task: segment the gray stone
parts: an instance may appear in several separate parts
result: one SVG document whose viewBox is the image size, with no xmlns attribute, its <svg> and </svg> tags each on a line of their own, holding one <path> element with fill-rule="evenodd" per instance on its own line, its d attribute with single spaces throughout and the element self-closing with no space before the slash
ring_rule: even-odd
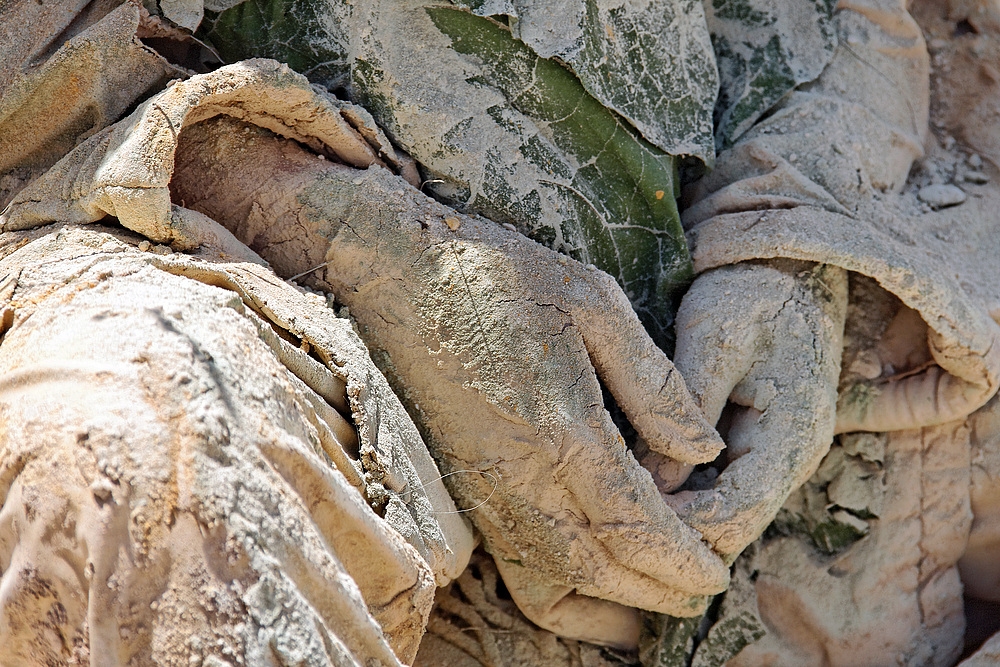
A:
<svg viewBox="0 0 1000 667">
<path fill-rule="evenodd" d="M 921 188 L 917 194 L 918 198 L 930 206 L 934 209 L 938 209 L 961 204 L 966 200 L 966 195 L 961 189 L 953 185 L 941 184 L 935 184 Z"/>
</svg>

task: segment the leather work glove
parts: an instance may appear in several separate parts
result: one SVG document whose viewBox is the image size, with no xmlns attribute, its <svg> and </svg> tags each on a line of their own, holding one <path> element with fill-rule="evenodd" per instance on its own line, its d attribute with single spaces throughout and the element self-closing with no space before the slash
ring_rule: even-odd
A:
<svg viewBox="0 0 1000 667">
<path fill-rule="evenodd" d="M 366 170 L 361 146 L 335 120 L 303 80 L 267 61 L 251 61 L 179 83 L 143 105 L 130 117 L 84 144 L 14 202 L 4 223 L 9 229 L 40 224 L 57 212 L 62 219 L 86 223 L 113 211 L 125 226 L 179 249 L 218 245 L 227 233 L 211 220 L 219 221 L 284 276 L 307 274 L 308 283 L 334 293 L 356 319 L 363 337 L 415 416 L 453 496 L 481 533 L 528 617 L 563 634 L 614 645 L 634 646 L 638 633 L 637 607 L 679 615 L 697 615 L 709 596 L 726 588 L 729 573 L 721 559 L 664 503 L 652 478 L 632 456 L 603 406 L 599 376 L 652 450 L 689 464 L 714 460 L 723 444 L 691 400 L 679 373 L 649 338 L 614 280 L 485 219 L 467 217 L 430 199 L 369 157 Z M 67 179 L 79 184 L 61 204 L 44 210 L 35 204 L 39 188 L 61 191 Z M 260 126 L 318 147 L 326 160 Z M 236 124 L 230 119 L 191 124 L 218 114 L 245 118 L 254 124 Z"/>
</svg>

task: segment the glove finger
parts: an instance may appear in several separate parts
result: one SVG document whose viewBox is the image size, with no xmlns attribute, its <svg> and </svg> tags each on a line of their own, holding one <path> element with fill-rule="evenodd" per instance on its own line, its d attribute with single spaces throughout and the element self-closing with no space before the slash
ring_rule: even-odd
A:
<svg viewBox="0 0 1000 667">
<path fill-rule="evenodd" d="M 560 636 L 633 651 L 637 646 L 640 632 L 640 620 L 638 610 L 617 603 L 577 594 L 572 587 L 553 583 L 522 565 L 497 558 L 496 566 L 512 598 L 525 616 L 537 625 Z"/>
<path fill-rule="evenodd" d="M 763 413 L 751 408 L 742 408 L 734 418 L 729 436 L 736 448 L 745 452 L 730 462 L 717 479 L 712 489 L 701 491 L 684 491 L 665 498 L 685 522 L 700 532 L 729 563 L 767 527 L 790 494 L 813 473 L 828 450 L 832 435 L 832 416 L 834 405 L 831 398 L 825 405 L 813 404 L 815 412 L 803 410 L 799 404 L 778 406 L 773 403 Z"/>
<path fill-rule="evenodd" d="M 737 265 L 711 271 L 698 277 L 685 295 L 677 315 L 676 325 L 677 341 L 674 361 L 709 423 L 716 424 L 733 390 L 746 375 L 758 356 L 760 322 L 779 310 L 787 289 L 775 294 L 763 293 L 771 281 L 782 278 L 778 272 L 758 266 Z M 749 299 L 742 297 L 746 285 L 761 286 L 759 298 Z"/>
<path fill-rule="evenodd" d="M 861 383 L 853 385 L 843 392 L 838 401 L 836 432 L 869 431 L 879 432 L 918 428 L 941 424 L 963 418 L 984 405 L 995 394 L 997 380 L 982 373 L 981 358 L 970 355 L 967 350 L 951 345 L 939 334 L 932 330 L 928 332 L 928 346 L 936 364 L 923 371 L 897 380 L 883 381 L 877 384 Z"/>
<path fill-rule="evenodd" d="M 728 433 L 728 464 L 710 491 L 682 492 L 668 502 L 726 558 L 733 558 L 762 532 L 790 494 L 812 474 L 827 451 L 833 435 L 844 317 L 846 310 L 846 275 L 840 269 L 823 272 L 824 291 L 817 292 L 801 272 L 785 272 L 758 266 L 750 272 L 734 271 L 733 276 L 757 274 L 753 285 L 767 285 L 772 307 L 744 305 L 743 310 L 758 308 L 751 335 L 734 346 L 703 346 L 710 351 L 686 357 L 687 361 L 705 362 L 717 368 L 741 364 L 732 354 L 752 355 L 750 368 L 729 393 L 730 401 L 745 407 L 737 410 Z M 703 384 L 711 401 L 719 401 L 721 382 Z M 724 383 L 733 381 L 730 373 Z"/>
<path fill-rule="evenodd" d="M 663 501 L 649 473 L 642 468 L 627 449 L 606 411 L 598 406 L 588 417 L 566 427 L 566 441 L 555 469 L 555 478 L 568 489 L 588 519 L 590 533 L 605 551 L 600 557 L 612 566 L 589 574 L 597 591 L 577 587 L 579 592 L 621 602 L 647 608 L 668 603 L 675 607 L 692 595 L 712 595 L 726 588 L 729 578 L 728 569 L 693 529 L 685 525 Z M 631 571 L 641 594 L 632 598 L 636 591 L 624 591 L 622 570 Z"/>
<path fill-rule="evenodd" d="M 624 294 L 611 277 L 599 271 L 589 271 L 585 276 L 589 289 L 577 302 L 580 306 L 574 310 L 573 317 L 583 336 L 587 351 L 598 374 L 638 432 L 653 450 L 687 463 L 699 463 L 713 460 L 724 445 L 721 439 L 704 417 L 691 397 L 680 374 L 671 362 L 649 337 Z"/>
</svg>

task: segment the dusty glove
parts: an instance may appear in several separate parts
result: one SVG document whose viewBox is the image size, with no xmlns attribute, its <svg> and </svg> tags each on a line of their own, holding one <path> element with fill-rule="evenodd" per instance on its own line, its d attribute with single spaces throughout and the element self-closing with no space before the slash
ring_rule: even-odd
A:
<svg viewBox="0 0 1000 667">
<path fill-rule="evenodd" d="M 461 536 L 438 527 L 434 518 L 456 516 L 415 429 L 346 320 L 338 319 L 319 297 L 303 295 L 257 264 L 214 262 L 179 254 L 167 256 L 137 249 L 138 238 L 124 231 L 66 226 L 0 235 L 4 338 L 0 350 L 2 432 L 0 436 L 0 555 L 4 563 L 0 635 L 7 664 L 63 663 L 91 655 L 110 665 L 237 660 L 249 664 L 398 665 L 413 660 L 433 601 L 435 572 L 461 549 Z M 369 504 L 376 493 L 383 498 L 380 517 Z"/>
<path fill-rule="evenodd" d="M 781 505 L 780 498 L 811 473 L 835 432 L 915 428 L 961 418 L 985 403 L 1000 383 L 997 327 L 959 283 L 950 258 L 937 255 L 916 227 L 884 205 L 884 192 L 902 188 L 913 159 L 919 156 L 927 119 L 927 58 L 920 32 L 900 1 L 874 0 L 840 5 L 834 21 L 841 44 L 818 80 L 789 94 L 772 112 L 718 157 L 717 168 L 688 193 L 691 204 L 683 215 L 698 277 L 679 312 L 677 363 L 711 421 L 718 417 L 726 399 L 748 409 L 739 411 L 727 433 L 732 452 L 714 490 L 696 491 L 676 506 L 684 517 L 706 534 L 720 552 L 731 558 L 756 537 Z M 882 377 L 846 386 L 836 400 L 836 424 L 831 419 L 839 369 L 844 309 L 844 269 L 871 276 L 926 320 L 929 356 L 935 362 L 901 377 Z M 780 277 L 772 258 L 803 260 L 811 263 Z M 831 328 L 816 331 L 825 316 Z M 892 86 L 892 96 L 880 93 L 884 85 Z"/>
<path fill-rule="evenodd" d="M 725 467 L 709 490 L 679 492 L 666 498 L 689 524 L 697 528 L 728 561 L 762 533 L 790 494 L 811 476 L 828 449 L 833 436 L 847 294 L 847 273 L 836 267 L 791 261 L 774 260 L 757 264 L 737 264 L 700 275 L 687 294 L 678 315 L 677 365 L 710 422 L 716 423 L 728 401 L 735 405 L 728 428 Z"/>
<path fill-rule="evenodd" d="M 609 637 L 608 617 L 626 613 L 586 597 L 552 610 L 572 592 L 675 614 L 694 614 L 702 608 L 705 594 L 725 586 L 727 575 L 719 559 L 663 504 L 648 473 L 632 457 L 602 404 L 598 374 L 652 449 L 690 463 L 712 459 L 721 444 L 688 397 L 679 373 L 650 341 L 620 289 L 607 274 L 580 265 L 490 221 L 461 216 L 423 196 L 384 170 L 359 171 L 320 162 L 286 142 L 216 128 L 205 136 L 193 130 L 172 184 L 178 196 L 231 226 L 282 273 L 293 275 L 317 266 L 304 249 L 327 247 L 315 284 L 334 292 L 361 325 L 362 336 L 378 355 L 424 427 L 428 442 L 448 479 L 448 487 L 482 533 L 510 589 L 529 615 L 565 634 L 623 643 Z M 259 176 L 255 183 L 237 163 L 230 176 L 219 166 L 245 147 Z M 251 214 L 256 202 L 267 211 L 267 217 Z M 571 611 L 580 604 L 595 608 L 585 613 Z M 286 183 L 275 176 L 292 174 Z"/>
<path fill-rule="evenodd" d="M 15 227 L 39 223 L 48 213 L 34 202 L 41 187 L 59 188 L 90 169 L 91 179 L 57 208 L 58 215 L 85 222 L 114 210 L 124 225 L 155 238 L 193 247 L 208 240 L 210 224 L 179 223 L 169 215 L 168 182 L 176 201 L 216 217 L 285 276 L 316 270 L 310 277 L 349 306 L 369 346 L 398 383 L 445 475 L 453 495 L 479 528 L 498 561 L 545 579 L 551 589 L 526 612 L 587 639 L 627 645 L 635 641 L 635 616 L 620 605 L 691 615 L 701 612 L 709 595 L 724 589 L 729 575 L 721 560 L 662 501 L 650 475 L 633 459 L 603 406 L 598 374 L 652 449 L 690 464 L 714 459 L 723 444 L 689 397 L 679 374 L 643 330 L 622 291 L 609 276 L 546 249 L 495 223 L 463 216 L 433 201 L 384 168 L 360 170 L 323 159 L 252 125 L 185 128 L 189 122 L 220 113 L 242 117 L 322 147 L 329 157 L 346 154 L 350 132 L 331 132 L 322 97 L 308 104 L 286 102 L 308 86 L 289 72 L 263 61 L 234 66 L 174 86 L 53 169 L 50 183 L 37 183 L 12 204 L 6 224 Z M 125 165 L 142 165 L 149 177 L 118 181 Z M 578 614 L 579 604 L 595 612 Z M 175 136 L 183 146 L 174 155 Z"/>
</svg>

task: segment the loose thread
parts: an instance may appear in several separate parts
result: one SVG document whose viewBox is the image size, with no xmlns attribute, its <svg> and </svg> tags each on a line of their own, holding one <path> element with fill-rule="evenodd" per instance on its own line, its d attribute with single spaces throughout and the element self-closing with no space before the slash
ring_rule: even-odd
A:
<svg viewBox="0 0 1000 667">
<path fill-rule="evenodd" d="M 169 117 L 159 104 L 153 102 L 152 107 L 159 111 L 160 113 L 168 123 L 168 127 L 171 133 L 174 143 L 176 144 L 178 139 L 178 135 L 170 118 Z"/>
<path fill-rule="evenodd" d="M 319 269 L 327 266 L 331 264 L 334 260 L 330 260 L 305 271 L 295 275 L 287 279 L 288 281 L 292 281 L 296 280 L 313 272 Z"/>
<path fill-rule="evenodd" d="M 457 474 L 464 473 L 471 473 L 480 474 L 490 478 L 493 483 L 493 489 L 487 498 L 478 504 L 471 508 L 454 511 L 431 512 L 431 514 L 452 514 L 469 512 L 479 508 L 486 504 L 497 491 L 499 483 L 497 476 L 489 472 L 477 470 L 456 470 L 448 473 L 426 483 L 418 486 L 418 488 L 423 489 L 429 484 L 442 480 L 447 477 Z"/>
</svg>

